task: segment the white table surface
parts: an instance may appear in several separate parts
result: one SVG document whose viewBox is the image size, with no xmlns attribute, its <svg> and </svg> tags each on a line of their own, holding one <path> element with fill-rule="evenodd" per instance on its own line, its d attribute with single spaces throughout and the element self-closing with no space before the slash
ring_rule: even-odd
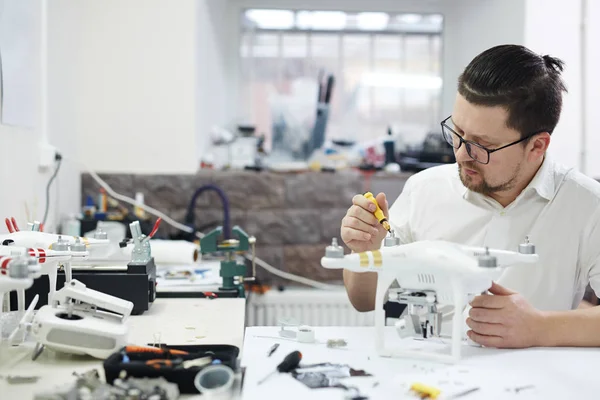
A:
<svg viewBox="0 0 600 400">
<path fill-rule="evenodd" d="M 486 399 L 588 399 L 600 397 L 600 380 L 597 369 L 600 362 L 600 349 L 572 348 L 538 348 L 515 350 L 506 350 L 471 347 L 465 344 L 463 359 L 455 366 L 412 359 L 395 359 L 379 357 L 375 351 L 373 327 L 315 327 L 317 344 L 306 344 L 278 338 L 278 327 L 252 327 L 246 329 L 241 365 L 247 367 L 241 395 L 242 400 L 259 400 L 281 398 L 288 400 L 301 399 L 343 399 L 347 393 L 341 389 L 310 389 L 287 374 L 276 374 L 261 385 L 257 385 L 258 381 L 275 369 L 276 365 L 291 351 L 298 350 L 303 354 L 303 364 L 330 362 L 346 364 L 355 369 L 364 370 L 374 376 L 348 378 L 341 382 L 360 388 L 361 394 L 373 399 L 417 399 L 410 391 L 410 384 L 418 382 L 442 389 L 440 400 L 449 398 L 453 395 L 475 387 L 480 389 L 460 398 L 467 400 Z M 400 343 L 408 347 L 435 348 L 440 343 L 405 339 Z M 344 338 L 349 345 L 342 349 L 328 349 L 324 343 L 332 338 Z M 386 340 L 399 340 L 392 329 L 387 327 Z M 271 357 L 267 357 L 268 350 L 276 342 L 281 345 Z M 526 389 L 514 389 L 534 385 Z"/>
<path fill-rule="evenodd" d="M 130 326 L 129 343 L 139 345 L 144 345 L 155 342 L 155 334 L 160 334 L 160 342 L 170 345 L 213 344 L 227 344 L 237 346 L 242 350 L 244 334 L 245 310 L 245 299 L 182 299 L 176 298 L 170 299 L 158 298 L 147 312 L 138 316 L 131 316 L 127 322 Z M 97 368 L 103 377 L 102 361 L 90 358 L 57 353 L 50 350 L 44 350 L 36 361 L 31 360 L 32 344 L 28 342 L 19 347 L 0 347 L 0 375 L 41 376 L 36 384 L 8 384 L 4 379 L 0 379 L 0 399 L 13 399 L 24 400 L 33 399 L 35 393 L 44 392 L 65 384 L 74 383 L 73 372 L 81 373 Z"/>
</svg>

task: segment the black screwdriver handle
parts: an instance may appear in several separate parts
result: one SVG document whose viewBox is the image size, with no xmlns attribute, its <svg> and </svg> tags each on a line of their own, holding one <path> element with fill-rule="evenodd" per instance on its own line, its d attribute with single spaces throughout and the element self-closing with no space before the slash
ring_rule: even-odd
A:
<svg viewBox="0 0 600 400">
<path fill-rule="evenodd" d="M 302 358 L 302 354 L 298 351 L 294 351 L 286 356 L 282 362 L 277 366 L 277 371 L 281 373 L 286 373 L 291 371 L 297 368 Z"/>
</svg>

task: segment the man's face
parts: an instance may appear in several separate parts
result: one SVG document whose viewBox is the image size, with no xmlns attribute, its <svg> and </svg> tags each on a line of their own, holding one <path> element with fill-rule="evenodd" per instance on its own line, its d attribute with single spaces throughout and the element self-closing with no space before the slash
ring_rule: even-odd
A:
<svg viewBox="0 0 600 400">
<path fill-rule="evenodd" d="M 490 154 L 489 163 L 485 165 L 475 161 L 469 156 L 464 144 L 454 150 L 459 169 L 460 178 L 464 186 L 472 191 L 486 195 L 503 192 L 512 189 L 519 181 L 521 164 L 526 162 L 525 149 L 522 144 L 517 144 Z M 520 139 L 520 133 L 512 129 L 507 128 L 506 123 L 509 114 L 503 107 L 487 107 L 474 105 L 468 102 L 459 94 L 456 100 L 452 120 L 456 132 L 466 140 L 470 140 L 479 144 L 488 149 L 493 150 Z"/>
</svg>

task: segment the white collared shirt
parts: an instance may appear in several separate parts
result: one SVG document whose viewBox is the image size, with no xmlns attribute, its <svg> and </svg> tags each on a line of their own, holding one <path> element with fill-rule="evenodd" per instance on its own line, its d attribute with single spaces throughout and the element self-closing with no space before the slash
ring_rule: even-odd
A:
<svg viewBox="0 0 600 400">
<path fill-rule="evenodd" d="M 516 251 L 527 235 L 540 257 L 538 265 L 506 269 L 498 283 L 521 294 L 535 307 L 541 310 L 567 310 L 576 308 L 582 299 L 588 282 L 600 296 L 600 183 L 574 170 L 562 167 L 547 157 L 531 182 L 512 203 L 505 208 L 493 199 L 468 190 L 460 181 L 457 164 L 452 164 L 429 168 L 410 177 L 407 181 L 402 193 L 390 208 L 390 223 L 403 243 L 424 240 L 444 240 L 469 245 Z"/>
</svg>

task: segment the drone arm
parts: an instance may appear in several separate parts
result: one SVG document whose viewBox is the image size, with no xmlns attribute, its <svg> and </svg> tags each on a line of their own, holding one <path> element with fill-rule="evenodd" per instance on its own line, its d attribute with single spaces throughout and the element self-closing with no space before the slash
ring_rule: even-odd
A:
<svg viewBox="0 0 600 400">
<path fill-rule="evenodd" d="M 331 269 L 344 269 L 359 273 L 372 271 L 371 269 L 367 268 L 369 259 L 367 254 L 368 252 L 363 253 L 356 253 L 348 254 L 343 257 L 339 258 L 333 257 L 323 257 L 321 260 L 321 264 L 324 268 Z M 367 265 L 364 265 L 365 261 L 367 262 Z"/>
<path fill-rule="evenodd" d="M 525 254 L 514 251 L 507 250 L 493 249 L 489 248 L 487 250 L 491 256 L 496 257 L 498 266 L 503 267 L 507 267 L 515 264 L 526 263 L 534 264 L 539 260 L 539 256 L 536 254 Z M 477 255 L 481 255 L 486 253 L 486 247 L 461 246 L 462 250 L 470 256 Z"/>
</svg>

